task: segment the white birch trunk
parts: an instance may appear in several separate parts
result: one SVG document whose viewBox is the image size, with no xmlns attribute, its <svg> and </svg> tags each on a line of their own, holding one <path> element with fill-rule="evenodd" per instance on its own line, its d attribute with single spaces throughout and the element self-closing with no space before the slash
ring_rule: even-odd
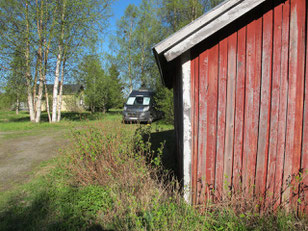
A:
<svg viewBox="0 0 308 231">
<path fill-rule="evenodd" d="M 20 114 L 19 113 L 19 108 L 20 104 L 19 100 L 19 96 L 17 96 L 16 103 L 16 115 Z"/>
<path fill-rule="evenodd" d="M 44 80 L 44 76 L 42 72 L 42 63 L 43 59 L 42 52 L 43 41 L 42 37 L 43 27 L 43 13 L 44 13 L 43 9 L 44 1 L 41 1 L 41 5 L 39 8 L 39 5 L 38 0 L 36 0 L 37 10 L 37 30 L 39 37 L 39 45 L 37 58 L 38 60 L 37 65 L 39 77 L 39 86 L 36 104 L 36 115 L 35 122 L 38 123 L 40 122 L 41 114 L 41 107 L 43 94 Z"/>
<path fill-rule="evenodd" d="M 62 70 L 61 74 L 61 78 L 59 90 L 58 107 L 57 122 L 60 122 L 61 118 L 61 114 L 62 100 L 63 86 L 64 78 L 65 68 L 65 64 L 66 60 L 64 56 L 63 61 Z"/>
<path fill-rule="evenodd" d="M 25 56 L 25 60 L 26 72 L 25 74 L 27 90 L 28 100 L 28 107 L 30 116 L 30 120 L 33 122 L 35 119 L 34 109 L 33 104 L 32 89 L 31 80 L 30 61 L 30 51 L 29 36 L 30 32 L 29 28 L 28 9 L 28 1 L 26 1 L 26 12 L 25 18 L 26 24 L 26 36 L 25 41 L 26 39 Z"/>
<path fill-rule="evenodd" d="M 66 0 L 63 0 L 63 6 L 61 16 L 61 32 L 59 44 L 58 48 L 58 52 L 56 65 L 55 76 L 53 92 L 53 96 L 52 113 L 52 122 L 57 122 L 57 114 L 58 98 L 58 94 L 59 78 L 60 68 L 62 57 L 63 48 L 64 30 L 64 22 L 65 14 Z"/>
<path fill-rule="evenodd" d="M 46 104 L 46 109 L 48 116 L 48 120 L 50 124 L 51 122 L 51 118 L 49 105 L 49 101 L 48 90 L 46 85 L 46 81 L 44 84 L 45 90 Z"/>
<path fill-rule="evenodd" d="M 39 86 L 37 99 L 36 106 L 36 115 L 35 122 L 38 123 L 40 122 L 41 112 L 41 105 L 43 93 L 44 80 L 43 79 L 42 73 L 40 73 Z"/>
<path fill-rule="evenodd" d="M 34 122 L 35 118 L 34 111 L 33 103 L 32 90 L 31 85 L 31 81 L 27 78 L 26 82 L 27 86 L 28 102 L 28 106 L 30 117 L 30 121 Z"/>
<path fill-rule="evenodd" d="M 61 58 L 62 48 L 60 44 L 59 46 L 59 52 L 57 58 L 55 74 L 55 77 L 53 91 L 53 96 L 52 113 L 52 122 L 57 122 L 57 113 L 58 95 L 59 78 L 60 66 L 61 62 Z"/>
</svg>

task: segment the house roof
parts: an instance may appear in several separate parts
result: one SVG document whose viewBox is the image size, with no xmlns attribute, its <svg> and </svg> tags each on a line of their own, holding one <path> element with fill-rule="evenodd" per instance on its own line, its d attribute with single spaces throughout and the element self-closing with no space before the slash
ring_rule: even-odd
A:
<svg viewBox="0 0 308 231">
<path fill-rule="evenodd" d="M 227 0 L 222 3 L 178 31 L 159 43 L 153 47 L 153 51 L 160 73 L 163 82 L 167 87 L 171 87 L 170 79 L 170 74 L 175 74 L 170 72 L 170 66 L 174 60 L 182 54 L 214 34 L 261 4 L 268 0 Z"/>
</svg>

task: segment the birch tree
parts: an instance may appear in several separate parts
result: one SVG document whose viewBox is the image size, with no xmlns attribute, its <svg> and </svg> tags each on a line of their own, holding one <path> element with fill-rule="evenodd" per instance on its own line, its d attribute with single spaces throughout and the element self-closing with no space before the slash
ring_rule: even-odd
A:
<svg viewBox="0 0 308 231">
<path fill-rule="evenodd" d="M 128 82 L 129 93 L 133 90 L 133 86 L 136 81 L 138 81 L 134 66 L 134 60 L 136 60 L 137 53 L 136 32 L 137 23 L 138 17 L 138 8 L 134 5 L 130 4 L 126 9 L 124 15 L 117 24 L 116 40 L 118 49 L 117 52 L 118 67 L 121 69 L 123 79 Z"/>
<path fill-rule="evenodd" d="M 64 22 L 66 11 L 66 0 L 62 0 L 62 4 L 60 0 L 59 2 L 60 14 L 61 19 L 60 20 L 60 37 L 58 43 L 58 47 L 57 58 L 56 62 L 55 75 L 53 91 L 53 95 L 52 114 L 52 122 L 57 122 L 57 111 L 58 93 L 59 75 L 60 71 L 60 67 L 62 59 L 63 42 L 64 36 Z"/>
<path fill-rule="evenodd" d="M 59 122 L 61 118 L 62 92 L 65 79 L 66 69 L 68 61 L 74 56 L 76 56 L 82 49 L 87 47 L 90 44 L 94 44 L 96 40 L 98 33 L 103 30 L 109 17 L 110 6 L 113 0 L 64 0 L 58 2 L 60 19 L 58 28 L 59 34 L 57 37 L 57 41 L 58 45 L 56 55 L 56 62 L 54 82 L 52 112 L 52 122 Z"/>
</svg>

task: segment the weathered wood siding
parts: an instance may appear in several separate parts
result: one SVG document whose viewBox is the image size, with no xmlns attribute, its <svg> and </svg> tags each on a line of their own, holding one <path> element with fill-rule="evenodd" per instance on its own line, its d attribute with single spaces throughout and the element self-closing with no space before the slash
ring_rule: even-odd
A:
<svg viewBox="0 0 308 231">
<path fill-rule="evenodd" d="M 267 199 L 264 201 L 277 205 L 288 200 L 292 206 L 299 205 L 300 209 L 305 211 L 308 193 L 304 192 L 308 179 L 307 175 L 308 165 L 308 96 L 307 0 L 288 0 L 286 1 L 268 1 L 211 38 L 192 49 L 191 75 L 192 161 L 192 184 L 192 203 L 197 204 L 207 203 L 206 201 L 225 197 L 232 188 L 232 193 L 240 192 Z M 298 185 L 297 181 L 299 172 L 303 178 Z M 176 90 L 175 99 L 179 97 Z"/>
</svg>

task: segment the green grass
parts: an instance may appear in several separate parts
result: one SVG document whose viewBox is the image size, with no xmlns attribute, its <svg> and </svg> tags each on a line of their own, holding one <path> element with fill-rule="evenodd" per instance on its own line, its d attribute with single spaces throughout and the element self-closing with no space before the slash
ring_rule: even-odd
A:
<svg viewBox="0 0 308 231">
<path fill-rule="evenodd" d="M 184 202 L 179 191 L 179 183 L 176 179 L 172 178 L 168 169 L 175 169 L 176 161 L 174 154 L 174 132 L 171 126 L 156 122 L 151 125 L 125 124 L 121 123 L 121 115 L 117 113 L 91 115 L 85 113 L 86 120 L 72 119 L 78 116 L 72 114 L 57 125 L 49 125 L 45 121 L 31 128 L 31 122 L 29 126 L 22 125 L 24 130 L 33 131 L 43 129 L 50 129 L 54 126 L 69 128 L 71 141 L 61 153 L 55 159 L 42 163 L 40 167 L 34 170 L 32 181 L 12 191 L 0 192 L 0 230 L 168 230 L 304 230 L 308 223 L 306 218 L 282 211 L 275 213 L 260 214 L 252 213 L 243 207 L 239 214 L 236 208 L 238 204 L 213 206 L 209 209 L 197 209 Z M 11 121 L 2 122 L 1 126 L 6 123 L 11 124 L 7 131 L 16 131 L 13 123 L 17 116 L 11 115 Z M 163 151 L 161 147 L 163 141 L 166 141 Z M 27 117 L 27 115 L 20 115 L 20 118 Z M 1 116 L 6 117 L 4 112 Z"/>
</svg>

